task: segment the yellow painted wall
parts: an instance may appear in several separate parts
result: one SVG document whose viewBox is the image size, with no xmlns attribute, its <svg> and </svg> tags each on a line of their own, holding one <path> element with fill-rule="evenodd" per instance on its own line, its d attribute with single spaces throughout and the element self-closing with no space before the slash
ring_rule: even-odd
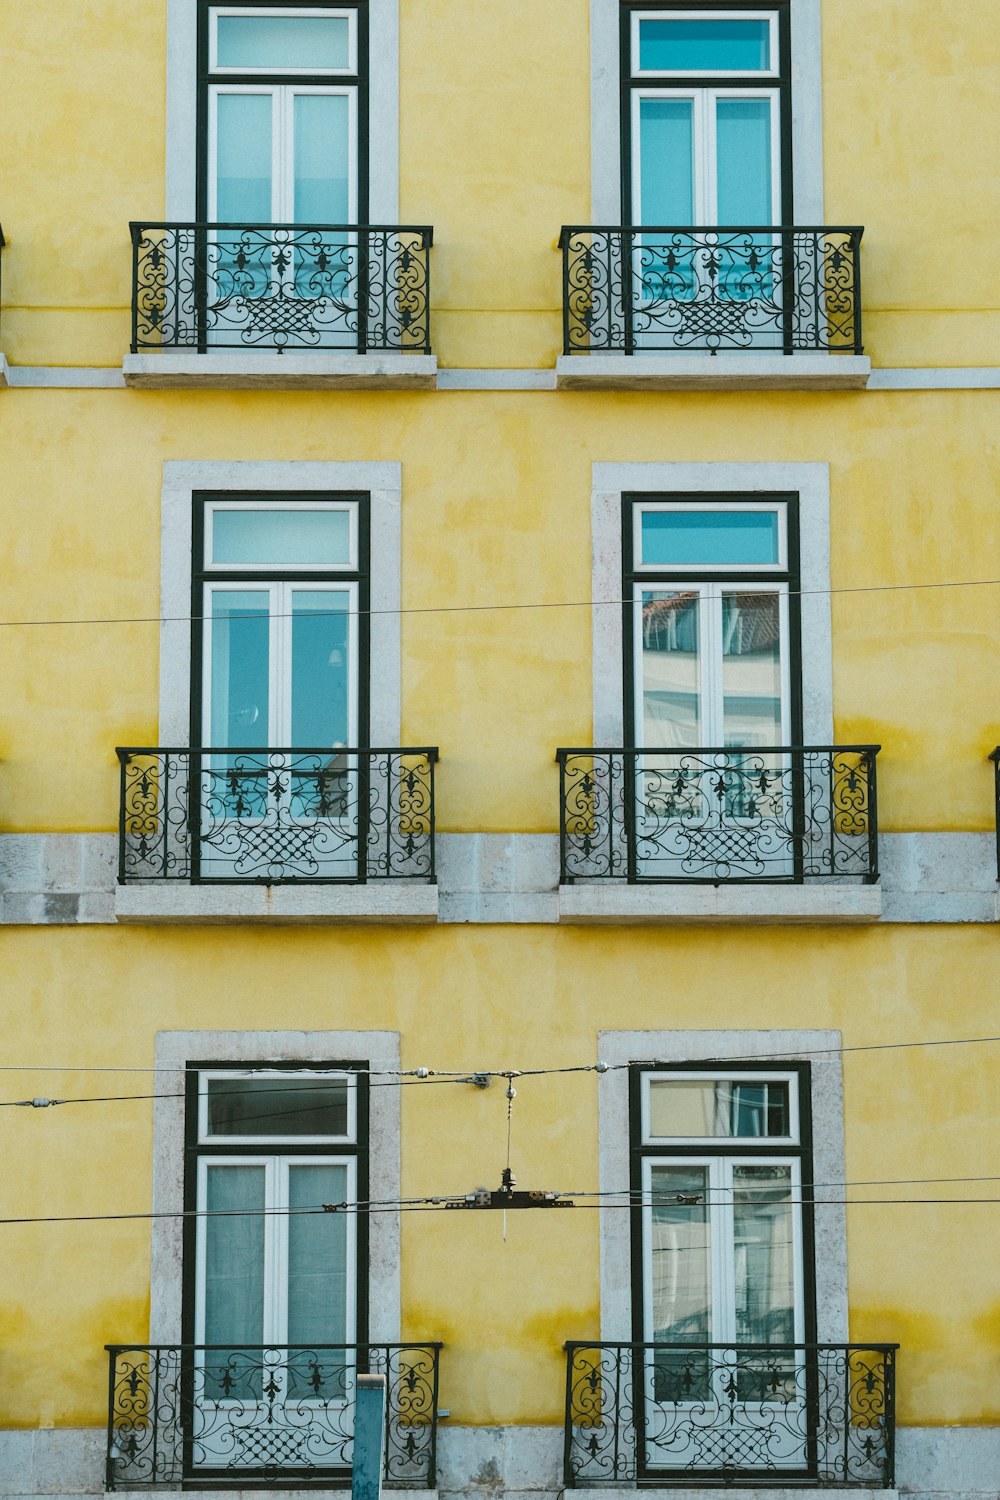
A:
<svg viewBox="0 0 1000 1500">
<path fill-rule="evenodd" d="M 993 817 L 988 753 L 1000 738 L 1000 709 L 987 688 L 1000 678 L 999 587 L 906 591 L 903 585 L 1000 577 L 996 393 L 714 396 L 433 393 L 355 395 L 6 391 L 0 404 L 9 562 L 0 578 L 0 619 L 138 618 L 151 623 L 7 629 L 0 671 L 0 826 L 10 831 L 111 830 L 118 820 L 115 745 L 157 742 L 160 487 L 163 460 L 218 458 L 396 460 L 403 462 L 403 604 L 403 689 L 403 741 L 440 746 L 439 811 L 442 830 L 555 830 L 559 819 L 555 747 L 591 741 L 590 611 L 586 608 L 420 613 L 437 607 L 585 602 L 591 595 L 590 489 L 593 460 L 782 460 L 831 462 L 832 587 L 887 590 L 834 596 L 834 729 L 839 743 L 879 742 L 880 826 L 886 830 L 988 829 Z"/>
<path fill-rule="evenodd" d="M 989 928 L 840 930 L 613 931 L 453 927 L 389 932 L 119 929 L 0 930 L 0 960 L 19 986 L 6 1026 L 5 1054 L 22 1062 L 150 1066 L 156 1030 L 230 1025 L 239 1029 L 389 1027 L 402 1033 L 402 1066 L 464 1069 L 582 1064 L 596 1061 L 599 1028 L 839 1027 L 850 1044 L 995 1033 L 996 932 Z M 599 1326 L 597 1211 L 586 1209 L 509 1215 L 506 1245 L 498 1213 L 402 1216 L 403 1337 L 445 1339 L 441 1400 L 456 1422 L 559 1422 L 563 1393 L 560 1350 L 564 1338 L 596 1336 Z M 852 1339 L 900 1342 L 899 1419 L 904 1423 L 997 1422 L 996 1206 L 871 1205 L 847 1210 Z M 3 1227 L 4 1288 L 0 1303 L 0 1422 L 7 1425 L 100 1424 L 105 1396 L 103 1343 L 148 1337 L 149 1229 L 142 1223 Z M 990 1175 L 1000 1172 L 996 1136 L 980 1127 L 997 1110 L 997 1074 L 986 1046 L 850 1054 L 844 1062 L 848 1181 Z M 150 1207 L 151 1104 L 141 1101 L 4 1112 L 4 1215 L 144 1212 Z M 498 1183 L 506 1148 L 506 1102 L 499 1084 L 486 1091 L 429 1084 L 402 1090 L 402 1196 L 460 1192 Z M 517 1082 L 511 1155 L 521 1186 L 581 1191 L 598 1187 L 596 1078 L 586 1074 Z M 4 1074 L 4 1096 L 152 1093 L 149 1074 Z M 995 1184 L 851 1188 L 848 1197 L 996 1197 Z"/>
<path fill-rule="evenodd" d="M 560 344 L 560 259 L 554 247 L 561 224 L 590 221 L 589 0 L 400 0 L 401 220 L 433 224 L 434 340 L 443 364 L 475 367 L 551 365 Z M 1000 85 L 1000 18 L 993 0 L 945 6 L 934 0 L 823 0 L 824 148 L 827 223 L 864 224 L 863 274 L 868 347 L 876 364 L 969 365 L 994 363 L 1000 334 L 1000 249 L 994 229 L 1000 209 L 1000 174 L 990 126 Z M 48 0 L 40 5 L 0 0 L 5 66 L 0 102 L 0 139 L 4 141 L 3 225 L 9 241 L 4 268 L 3 348 L 17 364 L 119 364 L 128 342 L 129 219 L 158 219 L 164 212 L 166 0 Z"/>
</svg>

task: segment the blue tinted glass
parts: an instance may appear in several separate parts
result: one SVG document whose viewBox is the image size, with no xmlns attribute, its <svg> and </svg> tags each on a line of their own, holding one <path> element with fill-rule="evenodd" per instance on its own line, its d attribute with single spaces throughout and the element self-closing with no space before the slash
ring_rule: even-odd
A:
<svg viewBox="0 0 1000 1500">
<path fill-rule="evenodd" d="M 768 511 L 684 511 L 644 512 L 641 518 L 641 561 L 645 564 L 672 566 L 710 566 L 733 565 L 753 567 L 778 564 L 779 560 L 779 522 L 777 513 Z"/>
<path fill-rule="evenodd" d="M 663 226 L 682 226 L 693 222 L 693 103 L 689 100 L 641 99 L 640 104 L 640 206 L 642 223 Z"/>
<path fill-rule="evenodd" d="M 770 70 L 770 23 L 763 20 L 642 20 L 639 25 L 639 69 L 645 71 L 753 72 Z"/>
<path fill-rule="evenodd" d="M 717 202 L 718 222 L 723 225 L 761 225 L 772 223 L 771 134 L 771 105 L 768 99 L 755 100 L 718 100 L 717 105 Z"/>
<path fill-rule="evenodd" d="M 300 69 L 311 70 L 344 69 L 349 66 L 349 23 L 346 17 L 247 16 L 219 16 L 217 39 L 217 63 L 219 67 L 232 68 Z"/>
</svg>

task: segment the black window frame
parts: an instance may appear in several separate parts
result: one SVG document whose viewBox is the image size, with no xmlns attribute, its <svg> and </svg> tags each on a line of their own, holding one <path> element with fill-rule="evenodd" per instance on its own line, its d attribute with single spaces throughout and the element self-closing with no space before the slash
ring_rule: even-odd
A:
<svg viewBox="0 0 1000 1500">
<path fill-rule="evenodd" d="M 368 0 L 198 0 L 197 33 L 197 151 L 196 218 L 201 224 L 207 221 L 209 165 L 208 103 L 210 84 L 218 83 L 274 85 L 291 81 L 304 85 L 344 85 L 357 87 L 357 211 L 359 225 L 367 225 L 369 213 L 369 110 L 370 106 Z M 336 74 L 335 80 L 328 73 L 291 75 L 285 72 L 241 74 L 228 70 L 224 75 L 209 71 L 209 37 L 210 11 L 228 3 L 236 4 L 241 9 L 341 9 L 357 11 L 357 74 Z"/>
<path fill-rule="evenodd" d="M 724 1060 L 717 1058 L 665 1063 L 643 1062 L 629 1064 L 629 1142 L 631 1215 L 630 1236 L 633 1343 L 644 1343 L 644 1310 L 642 1169 L 645 1159 L 713 1155 L 730 1157 L 798 1157 L 801 1165 L 801 1213 L 804 1329 L 806 1345 L 817 1343 L 817 1331 L 813 1143 L 811 1098 L 812 1064 L 779 1058 Z M 642 1133 L 642 1081 L 651 1073 L 707 1072 L 720 1078 L 752 1076 L 775 1070 L 797 1074 L 798 1145 L 782 1141 L 769 1146 L 766 1138 L 719 1138 L 717 1146 L 706 1146 L 704 1141 L 685 1146 L 682 1141 L 644 1143 Z"/>
<path fill-rule="evenodd" d="M 199 1142 L 199 1082 L 203 1071 L 243 1074 L 252 1071 L 354 1075 L 356 1095 L 356 1140 L 304 1143 L 275 1139 L 269 1154 L 305 1156 L 352 1155 L 356 1160 L 356 1201 L 367 1202 L 370 1197 L 370 1091 L 368 1061 L 214 1060 L 188 1061 L 185 1065 L 185 1123 L 182 1258 L 182 1344 L 194 1345 L 197 1291 L 196 1272 L 198 1162 L 202 1159 L 223 1156 L 260 1156 L 269 1152 L 269 1146 L 260 1142 L 245 1143 L 237 1136 L 215 1143 Z M 369 1335 L 369 1215 L 357 1212 L 348 1219 L 355 1224 L 355 1343 L 366 1346 Z"/>
<path fill-rule="evenodd" d="M 744 88 L 779 93 L 781 126 L 780 154 L 782 224 L 794 225 L 790 8 L 791 0 L 719 0 L 715 6 L 693 4 L 690 0 L 620 0 L 620 113 L 622 226 L 633 227 L 632 206 L 632 115 L 631 100 L 633 89 L 660 86 L 648 76 L 638 77 L 632 71 L 631 20 L 634 13 L 703 10 L 707 20 L 714 11 L 772 11 L 778 18 L 779 52 L 777 77 L 757 74 L 691 77 L 691 88 Z M 662 87 L 678 86 L 683 79 L 676 77 L 662 80 Z"/>
<path fill-rule="evenodd" d="M 729 492 L 687 490 L 674 492 L 624 492 L 622 497 L 623 619 L 623 654 L 624 658 L 623 719 L 627 748 L 634 748 L 639 740 L 635 686 L 636 668 L 634 641 L 634 594 L 636 584 L 652 587 L 702 583 L 733 584 L 771 582 L 788 585 L 788 632 L 791 745 L 802 745 L 803 732 L 799 492 L 795 491 Z M 634 521 L 637 508 L 661 503 L 690 504 L 693 509 L 709 509 L 717 503 L 740 504 L 753 508 L 778 502 L 785 506 L 787 558 L 787 569 L 703 569 L 637 568 L 634 549 Z"/>
<path fill-rule="evenodd" d="M 370 718 L 370 491 L 324 491 L 286 490 L 202 491 L 193 492 L 192 564 L 190 746 L 202 747 L 203 720 L 204 584 L 218 578 L 251 584 L 265 580 L 275 582 L 357 582 L 358 590 L 357 648 L 358 652 L 357 714 L 358 748 L 368 747 Z M 351 503 L 357 506 L 358 565 L 356 569 L 294 569 L 255 567 L 215 570 L 205 564 L 205 515 L 207 504 L 221 501 L 275 504 L 313 502 Z"/>
</svg>

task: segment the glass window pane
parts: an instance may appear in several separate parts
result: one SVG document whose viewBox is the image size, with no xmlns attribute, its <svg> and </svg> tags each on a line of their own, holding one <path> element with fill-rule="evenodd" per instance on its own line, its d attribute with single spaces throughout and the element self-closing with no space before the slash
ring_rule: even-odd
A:
<svg viewBox="0 0 1000 1500">
<path fill-rule="evenodd" d="M 716 20 L 648 19 L 639 22 L 639 69 L 645 71 L 753 72 L 771 69 L 770 50 L 770 24 L 765 20 L 720 19 Z"/>
<path fill-rule="evenodd" d="M 769 100 L 717 100 L 717 220 L 720 225 L 741 226 L 770 225 L 773 221 L 773 207 L 771 161 L 771 107 Z"/>
<path fill-rule="evenodd" d="M 691 225 L 694 221 L 693 154 L 693 102 L 686 100 L 641 99 L 639 106 L 640 153 L 640 221 L 644 224 L 670 227 Z"/>
<path fill-rule="evenodd" d="M 343 1344 L 347 1337 L 347 1249 L 348 1217 L 345 1213 L 317 1215 L 292 1213 L 288 1225 L 288 1343 Z M 347 1167 L 342 1164 L 290 1165 L 289 1170 L 289 1209 L 311 1208 L 320 1204 L 345 1202 L 347 1195 Z M 302 1370 L 303 1394 L 307 1394 L 306 1371 Z"/>
<path fill-rule="evenodd" d="M 660 1342 L 710 1340 L 711 1266 L 711 1226 L 707 1204 L 708 1168 L 696 1166 L 655 1166 L 651 1173 L 651 1259 L 653 1340 Z"/>
<path fill-rule="evenodd" d="M 317 567 L 349 565 L 351 561 L 350 515 L 344 510 L 302 510 L 288 505 L 269 510 L 247 509 L 219 509 L 212 513 L 212 564 L 305 565 Z"/>
<path fill-rule="evenodd" d="M 350 65 L 349 46 L 349 20 L 345 17 L 248 16 L 219 16 L 217 22 L 217 66 L 226 68 L 307 69 L 311 71 L 346 68 Z"/>
<path fill-rule="evenodd" d="M 685 509 L 676 511 L 642 511 L 641 516 L 641 563 L 648 565 L 677 566 L 726 566 L 758 567 L 778 565 L 780 559 L 779 515 L 775 512 L 749 509 L 737 511 Z"/>
<path fill-rule="evenodd" d="M 649 1133 L 653 1138 L 764 1137 L 788 1137 L 790 1133 L 789 1084 L 778 1081 L 743 1081 L 702 1079 L 654 1079 L 649 1083 Z"/>
<path fill-rule="evenodd" d="M 217 99 L 216 217 L 218 222 L 243 224 L 270 223 L 272 219 L 272 98 L 270 94 L 218 93 Z"/>
<path fill-rule="evenodd" d="M 734 1165 L 734 1242 L 737 1342 L 788 1343 L 794 1342 L 795 1264 L 793 1232 L 792 1169 L 786 1164 Z"/>
<path fill-rule="evenodd" d="M 263 1336 L 264 1292 L 264 1247 L 265 1221 L 262 1211 L 265 1206 L 265 1168 L 261 1165 L 209 1167 L 207 1174 L 205 1233 L 205 1343 L 225 1345 L 259 1344 Z"/>
<path fill-rule="evenodd" d="M 681 592 L 656 591 L 642 593 L 642 685 L 643 745 L 651 750 L 699 744 L 700 718 L 700 691 L 699 594 L 694 590 Z"/>
<path fill-rule="evenodd" d="M 269 720 L 269 594 L 265 591 L 227 591 L 215 590 L 211 600 L 211 742 L 212 746 L 265 747 L 268 742 Z"/>
<path fill-rule="evenodd" d="M 349 174 L 349 99 L 344 95 L 296 95 L 294 102 L 294 222 L 301 224 L 344 224 L 350 219 Z"/>
<path fill-rule="evenodd" d="M 295 590 L 292 594 L 292 635 L 291 734 L 293 746 L 312 749 L 343 747 L 350 740 L 350 597 L 346 591 Z"/>
<path fill-rule="evenodd" d="M 722 597 L 723 667 L 723 742 L 726 747 L 780 746 L 783 735 L 780 602 L 778 594 L 754 592 L 724 592 Z"/>
<path fill-rule="evenodd" d="M 208 1135 L 265 1137 L 346 1136 L 348 1123 L 348 1084 L 344 1079 L 291 1079 L 283 1082 L 280 1075 L 264 1075 L 254 1078 L 211 1078 L 207 1079 Z"/>
</svg>

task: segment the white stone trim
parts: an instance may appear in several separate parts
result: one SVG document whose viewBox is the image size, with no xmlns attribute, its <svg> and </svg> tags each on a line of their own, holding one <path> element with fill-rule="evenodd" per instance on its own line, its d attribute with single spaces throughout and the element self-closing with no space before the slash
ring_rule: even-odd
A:
<svg viewBox="0 0 1000 1500">
<path fill-rule="evenodd" d="M 635 491 L 704 493 L 793 491 L 799 494 L 803 743 L 810 744 L 833 743 L 832 636 L 830 596 L 829 465 L 825 463 L 643 463 L 594 463 L 592 499 L 593 697 L 594 745 L 612 747 L 630 742 L 624 719 L 624 662 L 622 628 L 622 493 Z"/>
<path fill-rule="evenodd" d="M 1000 366 L 975 367 L 877 368 L 869 376 L 866 389 L 870 391 L 912 391 L 991 390 L 1000 389 Z M 445 391 L 551 391 L 557 389 L 556 369 L 527 369 L 487 368 L 467 369 L 453 368 L 438 371 L 436 388 Z M 15 365 L 8 367 L 7 382 L 11 387 L 56 389 L 122 389 L 125 385 L 123 370 L 117 367 L 85 366 L 76 367 Z M 823 356 L 829 358 L 853 360 L 853 356 Z M 587 360 L 592 356 L 570 356 L 571 360 Z M 409 356 L 405 359 L 412 361 L 422 356 Z M 727 380 L 726 389 L 736 388 Z M 749 356 L 740 356 L 742 362 Z"/>
<path fill-rule="evenodd" d="M 167 0 L 166 221 L 192 221 L 195 217 L 197 168 L 197 0 Z M 399 38 L 398 0 L 369 0 L 369 222 L 391 224 L 398 222 L 399 130 L 398 74 Z"/>
<path fill-rule="evenodd" d="M 174 1083 L 154 1100 L 153 1138 L 150 1342 L 179 1343 L 182 1329 L 182 1222 L 185 1144 L 183 1071 L 159 1075 Z M 373 1070 L 399 1070 L 400 1033 L 387 1031 L 351 1031 L 269 1032 L 207 1031 L 159 1031 L 156 1040 L 155 1063 L 159 1070 L 182 1069 L 191 1060 L 223 1063 L 367 1061 Z M 368 1300 L 369 1306 L 369 1337 L 374 1343 L 400 1341 L 399 1212 L 372 1215 L 369 1226 Z M 396 1088 L 372 1088 L 369 1101 L 369 1197 L 391 1203 L 400 1200 L 400 1093 Z M 175 1082 L 181 1097 L 172 1097 Z"/>
<path fill-rule="evenodd" d="M 190 727 L 190 626 L 192 575 L 192 494 L 197 490 L 368 491 L 370 495 L 370 663 L 378 666 L 371 679 L 378 690 L 370 693 L 370 744 L 396 747 L 400 744 L 401 464 L 394 462 L 242 461 L 164 462 L 161 521 L 161 611 L 159 744 L 166 746 L 187 744 Z"/>
<path fill-rule="evenodd" d="M 556 383 L 560 390 L 716 390 L 739 391 L 792 390 L 833 391 L 866 389 L 872 371 L 868 357 L 825 353 L 785 355 L 776 353 L 696 354 L 659 354 L 644 352 L 639 355 L 613 354 L 577 354 L 557 356 Z"/>
<path fill-rule="evenodd" d="M 114 920 L 122 924 L 214 925 L 234 922 L 322 926 L 370 924 L 403 925 L 434 923 L 438 918 L 438 886 L 414 881 L 379 879 L 362 884 L 216 885 L 169 881 L 116 885 L 114 895 Z"/>
<path fill-rule="evenodd" d="M 822 100 L 821 0 L 791 0 L 790 9 L 794 222 L 804 225 L 822 225 L 824 220 Z M 612 225 L 621 223 L 620 60 L 619 0 L 590 0 L 591 64 L 591 224 Z M 719 4 L 721 0 L 691 0 L 692 9 L 701 4 Z"/>
<path fill-rule="evenodd" d="M 10 385 L 10 368 L 5 354 L 0 353 L 0 388 Z"/>
<path fill-rule="evenodd" d="M 600 1031 L 598 1038 L 598 1059 L 612 1066 L 598 1081 L 599 1133 L 599 1186 L 602 1193 L 619 1193 L 630 1187 L 630 1137 L 627 1062 L 682 1062 L 709 1059 L 800 1058 L 812 1062 L 812 1150 L 815 1188 L 815 1274 L 817 1329 L 819 1342 L 846 1342 L 848 1338 L 846 1215 L 841 1199 L 845 1170 L 841 1052 L 841 1032 L 832 1030 Z M 630 1340 L 632 1336 L 631 1248 L 629 1214 L 610 1209 L 600 1211 L 601 1339 Z"/>
<path fill-rule="evenodd" d="M 371 354 L 310 352 L 302 354 L 272 351 L 209 353 L 164 351 L 123 356 L 123 380 L 126 387 L 142 389 L 330 390 L 433 389 L 437 379 L 437 358 L 433 355 L 378 353 Z"/>
<path fill-rule="evenodd" d="M 883 901 L 881 885 L 856 885 L 834 880 L 827 883 L 795 885 L 738 884 L 722 886 L 670 884 L 628 885 L 624 881 L 590 882 L 560 886 L 558 898 L 560 924 L 591 925 L 788 925 L 876 923 L 882 915 Z"/>
</svg>

